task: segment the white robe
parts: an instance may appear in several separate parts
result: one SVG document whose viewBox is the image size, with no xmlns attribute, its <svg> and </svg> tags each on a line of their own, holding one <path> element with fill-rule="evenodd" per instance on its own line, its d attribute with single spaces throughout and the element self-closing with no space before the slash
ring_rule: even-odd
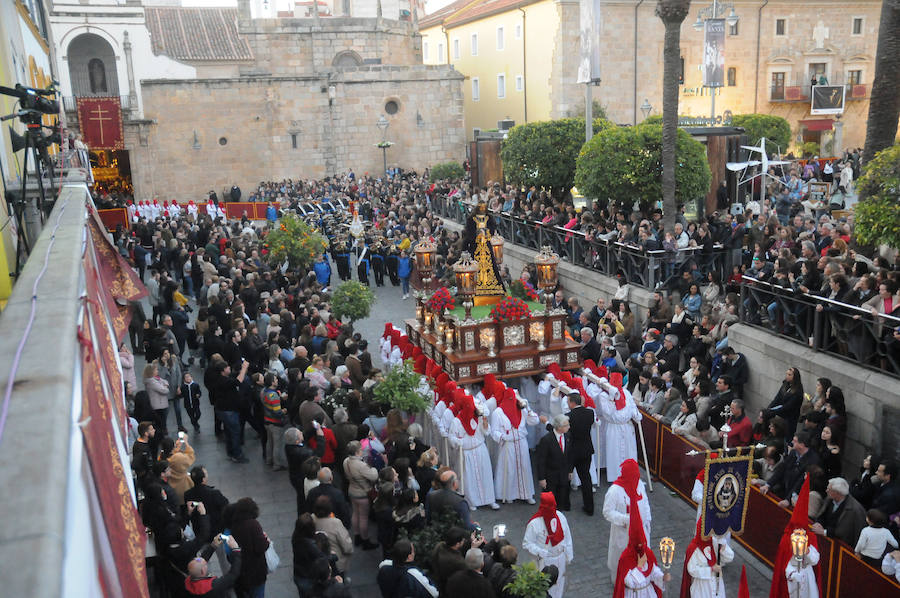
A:
<svg viewBox="0 0 900 598">
<path fill-rule="evenodd" d="M 449 442 L 456 452 L 462 446 L 463 464 L 461 475 L 463 482 L 463 489 L 464 495 L 470 506 L 475 507 L 491 504 L 495 502 L 492 467 L 490 457 L 485 443 L 483 418 L 476 418 L 474 435 L 469 435 L 459 418 L 455 418 L 450 427 Z"/>
<path fill-rule="evenodd" d="M 380 348 L 380 355 L 382 363 L 386 369 L 389 368 L 389 364 L 390 354 L 392 349 L 391 342 L 391 337 L 381 338 L 379 342 Z"/>
<path fill-rule="evenodd" d="M 161 211 L 161 206 L 157 202 L 153 202 L 150 207 L 150 211 L 151 219 L 155 220 L 160 217 Z"/>
<path fill-rule="evenodd" d="M 808 554 L 803 561 L 803 566 L 798 568 L 796 559 L 792 557 L 785 568 L 785 575 L 787 582 L 787 586 L 790 598 L 818 598 L 819 594 L 814 567 L 819 561 L 820 555 L 815 547 L 810 545 L 808 548 Z"/>
<path fill-rule="evenodd" d="M 193 203 L 189 203 L 187 207 L 187 214 L 192 220 L 196 221 L 198 214 L 198 209 L 197 205 Z"/>
<path fill-rule="evenodd" d="M 448 408 L 444 410 L 438 423 L 438 431 L 441 437 L 440 451 L 444 457 L 443 461 L 454 471 L 459 472 L 458 456 L 458 452 L 450 449 L 449 439 L 450 427 L 453 422 L 456 418 L 451 408 Z"/>
<path fill-rule="evenodd" d="M 397 366 L 403 363 L 402 352 L 398 345 L 392 349 L 390 353 L 389 361 L 385 364 L 388 371 Z"/>
<path fill-rule="evenodd" d="M 515 430 L 502 408 L 496 408 L 490 417 L 491 437 L 500 445 L 495 473 L 495 495 L 497 500 L 511 501 L 516 499 L 533 500 L 535 492 L 527 438 L 527 426 L 538 425 L 539 417 L 529 408 L 524 409 L 518 426 Z"/>
<path fill-rule="evenodd" d="M 547 541 L 548 533 L 544 519 L 540 517 L 530 520 L 526 527 L 523 540 L 523 548 L 538 559 L 538 569 L 554 564 L 559 570 L 559 576 L 557 582 L 549 589 L 549 595 L 553 598 L 561 598 L 564 594 L 566 565 L 574 559 L 574 550 L 570 530 L 564 515 L 557 511 L 558 516 L 563 530 L 564 539 L 554 547 Z"/>
<path fill-rule="evenodd" d="M 127 205 L 127 211 L 130 222 L 136 223 L 138 220 L 138 214 L 137 207 L 133 204 Z"/>
<path fill-rule="evenodd" d="M 637 460 L 638 455 L 635 430 L 632 422 L 640 423 L 642 417 L 635 404 L 629 391 L 625 390 L 626 404 L 621 410 L 617 409 L 614 401 L 618 394 L 617 390 L 613 389 L 605 400 L 601 397 L 599 404 L 601 411 L 601 417 L 606 421 L 605 439 L 607 480 L 610 484 L 619 477 L 621 463 L 628 459 Z"/>
<path fill-rule="evenodd" d="M 658 598 L 657 593 L 653 587 L 654 583 L 661 591 L 663 587 L 664 572 L 655 564 L 649 576 L 645 576 L 643 572 L 637 567 L 629 570 L 624 579 L 625 590 L 624 595 L 625 598 Z"/>
<path fill-rule="evenodd" d="M 601 401 L 606 395 L 602 388 L 596 384 L 588 381 L 585 387 L 585 391 L 595 403 L 596 423 L 597 428 L 596 437 L 599 438 L 598 446 L 595 446 L 595 452 L 598 469 L 604 468 L 606 463 L 605 457 L 606 453 L 606 421 L 602 418 Z M 584 377 L 583 381 L 589 380 Z"/>
<path fill-rule="evenodd" d="M 724 575 L 717 576 L 708 564 L 708 558 L 712 558 L 712 554 L 702 554 L 711 550 L 715 550 L 719 543 L 714 536 L 712 548 L 707 548 L 703 551 L 695 550 L 688 562 L 688 572 L 693 579 L 690 588 L 690 598 L 723 598 L 727 596 L 724 585 Z M 734 557 L 734 553 L 727 543 L 722 543 L 718 561 L 721 566 L 732 561 Z"/>
<path fill-rule="evenodd" d="M 181 207 L 177 202 L 173 201 L 170 205 L 170 215 L 174 218 L 178 218 L 181 214 Z"/>
<path fill-rule="evenodd" d="M 893 557 L 891 553 L 887 553 L 883 558 L 881 567 L 884 574 L 890 576 L 894 576 L 899 584 L 900 582 L 900 564 Z"/>
<path fill-rule="evenodd" d="M 628 530 L 630 519 L 629 511 L 630 499 L 622 486 L 612 484 L 606 492 L 602 511 L 604 517 L 610 524 L 607 565 L 614 578 L 618 568 L 619 558 L 627 546 L 629 537 Z M 638 481 L 637 491 L 641 498 L 638 504 L 646 539 L 651 537 L 651 511 L 644 482 Z"/>
</svg>

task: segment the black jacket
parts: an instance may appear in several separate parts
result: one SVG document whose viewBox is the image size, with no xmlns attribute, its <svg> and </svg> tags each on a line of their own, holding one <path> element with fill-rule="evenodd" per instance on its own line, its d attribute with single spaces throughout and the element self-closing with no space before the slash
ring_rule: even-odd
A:
<svg viewBox="0 0 900 598">
<path fill-rule="evenodd" d="M 580 350 L 582 359 L 585 360 L 590 359 L 599 364 L 602 361 L 601 356 L 602 351 L 600 345 L 593 336 L 590 341 L 583 346 Z"/>
<path fill-rule="evenodd" d="M 305 445 L 294 445 L 286 444 L 284 448 L 289 470 L 289 478 L 292 485 L 297 491 L 302 491 L 304 476 L 302 470 L 302 465 L 304 461 L 310 457 L 315 456 L 322 457 L 324 453 L 325 442 L 317 443 L 317 447 L 315 450 Z"/>
<path fill-rule="evenodd" d="M 800 491 L 807 468 L 813 465 L 819 465 L 820 461 L 819 456 L 813 449 L 809 449 L 801 458 L 796 452 L 792 451 L 785 456 L 773 472 L 768 484 L 777 495 L 785 499 L 790 499 L 791 495 Z"/>
<path fill-rule="evenodd" d="M 590 458 L 594 453 L 594 448 L 592 438 L 592 427 L 595 419 L 594 412 L 589 408 L 582 406 L 578 406 L 570 411 L 568 414 L 570 425 L 569 437 L 571 441 L 571 449 L 570 454 L 573 462 L 577 460 Z"/>
<path fill-rule="evenodd" d="M 209 517 L 210 538 L 216 534 L 222 532 L 222 513 L 224 509 L 230 502 L 219 490 L 212 486 L 201 484 L 185 491 L 184 496 L 185 502 L 194 501 L 203 503 Z"/>
<path fill-rule="evenodd" d="M 391 560 L 387 560 L 380 563 L 377 578 L 377 582 L 380 589 L 382 598 L 431 598 L 431 594 L 426 588 L 424 584 L 430 584 L 430 582 L 421 571 L 409 564 L 395 566 Z"/>
<path fill-rule="evenodd" d="M 335 517 L 339 519 L 349 531 L 351 527 L 351 513 L 349 505 L 342 491 L 331 484 L 322 484 L 312 489 L 306 497 L 307 507 L 311 513 L 316 501 L 320 496 L 327 496 L 331 501 Z"/>
<path fill-rule="evenodd" d="M 468 596 L 482 598 L 494 598 L 495 594 L 492 585 L 482 573 L 468 569 L 455 572 L 448 580 L 446 586 L 446 594 L 449 596 L 458 596 L 463 597 Z"/>
<path fill-rule="evenodd" d="M 449 547 L 443 541 L 438 543 L 433 552 L 431 558 L 431 570 L 437 584 L 439 591 L 442 596 L 452 596 L 455 594 L 447 593 L 447 585 L 449 580 L 452 575 L 459 571 L 465 571 L 467 568 L 463 555 L 458 551 L 454 550 Z"/>
<path fill-rule="evenodd" d="M 554 485 L 568 483 L 568 476 L 572 468 L 572 443 L 570 433 L 565 434 L 565 453 L 560 449 L 555 432 L 551 431 L 540 439 L 536 447 L 535 458 L 538 479 L 547 481 L 548 485 Z"/>
</svg>

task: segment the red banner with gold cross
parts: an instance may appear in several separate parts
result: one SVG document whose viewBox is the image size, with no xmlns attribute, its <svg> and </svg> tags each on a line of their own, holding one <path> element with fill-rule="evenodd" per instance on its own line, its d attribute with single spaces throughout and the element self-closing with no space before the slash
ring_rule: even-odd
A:
<svg viewBox="0 0 900 598">
<path fill-rule="evenodd" d="M 76 102 L 79 125 L 85 142 L 90 150 L 124 150 L 124 133 L 120 97 L 77 97 Z"/>
</svg>

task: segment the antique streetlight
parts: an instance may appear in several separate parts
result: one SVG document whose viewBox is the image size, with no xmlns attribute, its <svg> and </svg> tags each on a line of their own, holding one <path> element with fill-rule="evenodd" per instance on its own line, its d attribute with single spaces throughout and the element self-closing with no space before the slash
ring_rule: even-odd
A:
<svg viewBox="0 0 900 598">
<path fill-rule="evenodd" d="M 675 541 L 670 537 L 663 537 L 660 541 L 659 548 L 661 564 L 665 572 L 668 572 L 673 563 L 675 554 Z"/>
<path fill-rule="evenodd" d="M 648 118 L 653 109 L 652 105 L 649 102 L 645 97 L 644 103 L 639 107 L 644 117 L 644 119 Z"/>
<path fill-rule="evenodd" d="M 393 143 L 386 141 L 386 131 L 389 126 L 389 122 L 382 113 L 375 125 L 381 130 L 382 136 L 382 141 L 376 145 L 382 150 L 383 156 L 383 172 L 387 175 L 386 158 L 386 149 L 390 147 Z"/>
<path fill-rule="evenodd" d="M 493 254 L 496 262 L 499 266 L 503 261 L 504 243 L 504 239 L 500 234 L 495 232 L 490 241 Z"/>
<path fill-rule="evenodd" d="M 416 310 L 417 318 L 420 312 L 424 315 L 418 323 L 426 322 L 426 327 L 428 323 L 427 315 L 424 309 L 423 301 L 426 294 L 430 289 L 435 255 L 437 249 L 434 243 L 427 239 L 424 239 L 415 246 L 414 251 L 416 267 L 422 282 L 422 290 L 416 293 L 416 297 L 417 305 Z"/>
<path fill-rule="evenodd" d="M 473 306 L 473 298 L 475 294 L 478 269 L 478 264 L 474 261 L 469 253 L 464 251 L 453 267 L 457 288 L 457 294 L 462 300 L 462 304 L 465 309 L 465 320 L 471 320 L 471 310 Z"/>
</svg>

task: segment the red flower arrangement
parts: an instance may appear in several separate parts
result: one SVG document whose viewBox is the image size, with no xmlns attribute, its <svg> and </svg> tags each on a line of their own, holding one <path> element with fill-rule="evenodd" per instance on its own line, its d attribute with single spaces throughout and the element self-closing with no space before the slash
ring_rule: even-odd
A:
<svg viewBox="0 0 900 598">
<path fill-rule="evenodd" d="M 494 306 L 490 313 L 490 316 L 496 324 L 503 321 L 509 321 L 531 317 L 531 312 L 527 304 L 521 299 L 513 297 L 506 297 Z"/>
<path fill-rule="evenodd" d="M 446 309 L 447 310 L 453 310 L 455 307 L 455 301 L 447 287 L 440 287 L 426 302 L 426 308 L 433 313 L 439 313 Z"/>
</svg>

